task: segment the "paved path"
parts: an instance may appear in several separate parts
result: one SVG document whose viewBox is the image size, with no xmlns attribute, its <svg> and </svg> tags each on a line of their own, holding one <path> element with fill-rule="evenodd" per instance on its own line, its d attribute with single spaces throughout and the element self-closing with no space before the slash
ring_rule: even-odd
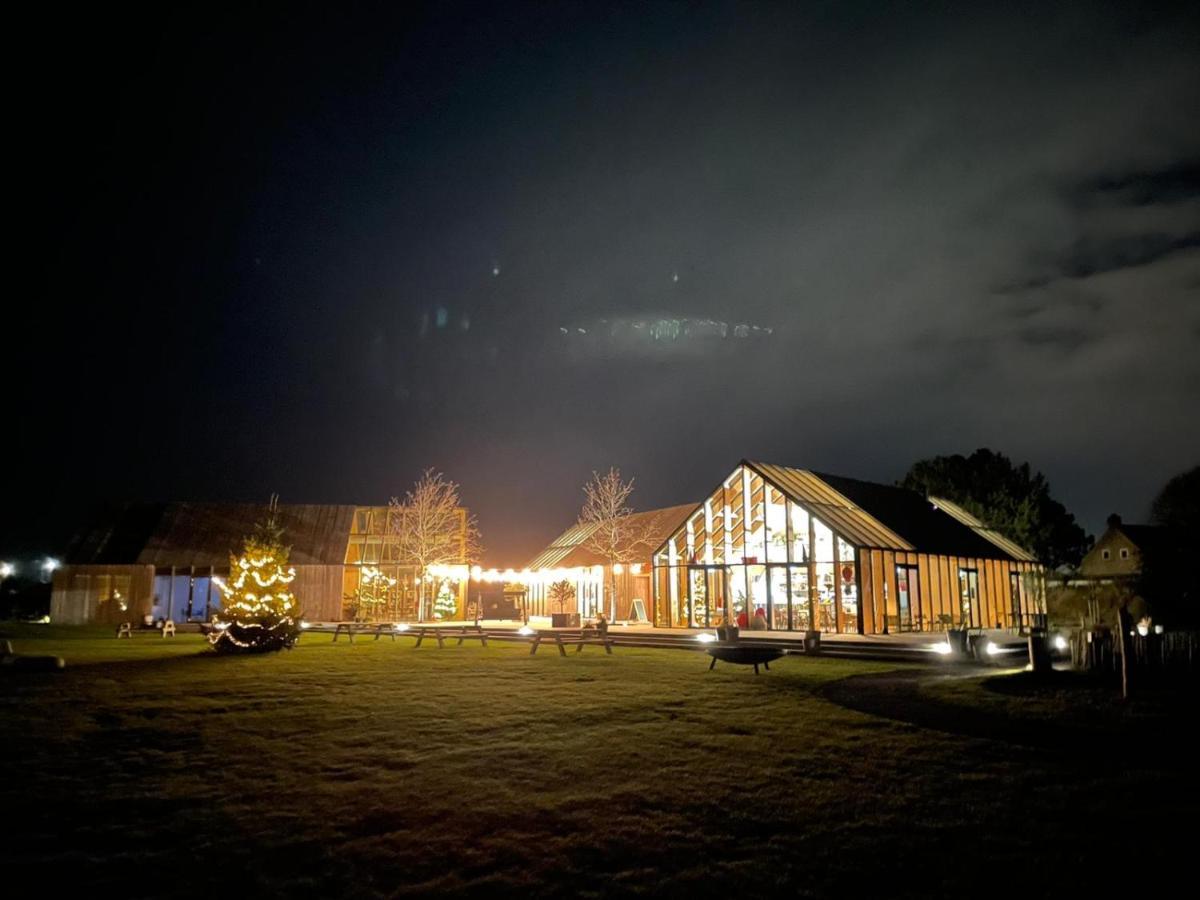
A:
<svg viewBox="0 0 1200 900">
<path fill-rule="evenodd" d="M 1013 695 L 1007 707 L 1010 712 L 942 700 L 920 690 L 922 685 L 940 680 L 979 677 L 978 673 L 954 674 L 923 668 L 854 676 L 826 684 L 817 690 L 817 695 L 846 708 L 905 723 L 962 736 L 1069 754 L 1083 761 L 1114 761 L 1128 753 L 1127 760 L 1152 754 L 1158 764 L 1190 765 L 1195 753 L 1186 737 L 1194 718 L 1165 715 L 1140 716 L 1120 710 L 1110 715 L 1089 718 L 1088 710 L 1070 711 L 1058 718 L 1021 714 L 1022 696 Z"/>
</svg>

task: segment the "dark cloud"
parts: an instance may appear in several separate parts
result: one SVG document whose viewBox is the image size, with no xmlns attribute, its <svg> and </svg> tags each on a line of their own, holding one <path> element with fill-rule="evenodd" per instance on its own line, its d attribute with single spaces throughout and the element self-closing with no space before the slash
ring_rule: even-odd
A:
<svg viewBox="0 0 1200 900">
<path fill-rule="evenodd" d="M 37 347 L 18 360 L 11 383 L 31 401 L 15 415 L 23 478 L 68 503 L 84 495 L 373 500 L 398 492 L 429 464 L 462 481 L 498 563 L 513 563 L 574 514 L 587 472 L 613 463 L 639 476 L 640 505 L 698 498 L 739 457 L 754 456 L 869 478 L 894 479 L 917 457 L 991 446 L 1034 463 L 1094 531 L 1113 508 L 1136 520 L 1159 483 L 1200 456 L 1194 314 L 1200 267 L 1200 161 L 1198 26 L 1191 6 L 1107 4 L 808 5 L 518 4 L 492 9 L 452 3 L 353 9 L 171 13 L 151 23 L 101 18 L 31 47 L 63 67 L 24 107 L 27 182 L 40 188 L 28 214 Z M 769 327 L 764 340 L 656 342 L 622 329 L 564 353 L 559 328 L 664 319 Z M 15 518 L 47 505 L 31 488 L 10 504 Z M 43 392 L 54 380 L 56 413 L 44 414 Z"/>
<path fill-rule="evenodd" d="M 1070 192 L 1075 202 L 1083 207 L 1114 203 L 1124 205 L 1140 206 L 1152 204 L 1167 204 L 1200 198 L 1200 161 L 1190 160 L 1162 170 L 1099 175 L 1090 179 Z"/>
</svg>

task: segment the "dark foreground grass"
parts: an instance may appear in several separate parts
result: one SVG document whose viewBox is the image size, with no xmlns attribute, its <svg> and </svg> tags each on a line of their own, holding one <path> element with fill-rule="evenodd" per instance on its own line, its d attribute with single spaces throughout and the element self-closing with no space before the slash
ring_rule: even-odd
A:
<svg viewBox="0 0 1200 900">
<path fill-rule="evenodd" d="M 707 658 L 684 652 L 622 649 L 607 658 L 593 646 L 566 659 L 513 645 L 413 650 L 411 640 L 332 644 L 327 636 L 309 635 L 295 651 L 267 657 L 216 658 L 194 637 L 116 641 L 106 632 L 28 630 L 16 633 L 18 651 L 62 653 L 70 665 L 64 674 L 0 678 L 0 803 L 7 834 L 0 841 L 0 873 L 8 886 L 34 882 L 47 897 L 80 886 L 127 896 L 331 896 L 423 893 L 612 895 L 625 893 L 842 895 L 1041 894 L 1105 884 L 1174 868 L 1195 830 L 1197 775 L 1153 757 L 1108 760 L 924 728 L 847 709 L 820 696 L 830 681 L 889 668 L 880 664 L 788 657 L 763 676 L 729 666 L 707 672 Z M 989 691 L 998 716 L 1019 714 L 1021 700 Z M 955 687 L 954 702 L 973 704 L 968 688 Z M 1177 830 L 1161 827 L 1168 810 L 1181 822 Z M 1153 839 L 1130 837 L 1153 822 Z"/>
</svg>

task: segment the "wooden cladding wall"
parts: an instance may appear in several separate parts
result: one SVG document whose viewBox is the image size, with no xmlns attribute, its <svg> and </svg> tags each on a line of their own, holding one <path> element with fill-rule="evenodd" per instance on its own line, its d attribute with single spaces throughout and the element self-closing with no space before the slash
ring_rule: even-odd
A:
<svg viewBox="0 0 1200 900">
<path fill-rule="evenodd" d="M 890 550 L 860 549 L 857 554 L 861 581 L 861 603 L 863 630 L 869 634 L 891 633 L 904 630 L 929 631 L 962 624 L 964 615 L 960 571 L 975 571 L 978 577 L 978 592 L 975 602 L 974 623 L 985 628 L 1016 628 L 1029 625 L 1034 616 L 1045 610 L 1040 577 L 1041 568 L 1036 563 L 959 557 Z M 910 566 L 916 570 L 910 584 L 910 613 L 907 620 L 902 618 L 899 601 L 897 566 Z M 1014 572 L 1018 576 L 1016 604 L 1012 593 Z"/>
<path fill-rule="evenodd" d="M 53 623 L 76 625 L 94 623 L 115 625 L 127 621 L 140 621 L 151 612 L 153 601 L 154 567 L 149 565 L 83 565 L 64 567 L 53 575 L 50 616 Z"/>
<path fill-rule="evenodd" d="M 296 577 L 292 583 L 291 588 L 297 599 L 304 618 L 310 621 L 340 621 L 343 617 L 343 566 L 337 565 L 295 565 Z"/>
</svg>

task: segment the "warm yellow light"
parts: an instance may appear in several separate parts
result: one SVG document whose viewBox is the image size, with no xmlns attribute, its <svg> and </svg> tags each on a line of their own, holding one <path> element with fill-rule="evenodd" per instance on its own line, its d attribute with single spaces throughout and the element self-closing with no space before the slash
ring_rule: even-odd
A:
<svg viewBox="0 0 1200 900">
<path fill-rule="evenodd" d="M 639 563 L 635 563 L 630 566 L 630 572 L 635 575 L 639 575 L 642 570 L 642 565 Z"/>
<path fill-rule="evenodd" d="M 613 564 L 613 572 L 616 576 L 622 574 L 624 570 L 624 566 L 619 562 Z"/>
</svg>

